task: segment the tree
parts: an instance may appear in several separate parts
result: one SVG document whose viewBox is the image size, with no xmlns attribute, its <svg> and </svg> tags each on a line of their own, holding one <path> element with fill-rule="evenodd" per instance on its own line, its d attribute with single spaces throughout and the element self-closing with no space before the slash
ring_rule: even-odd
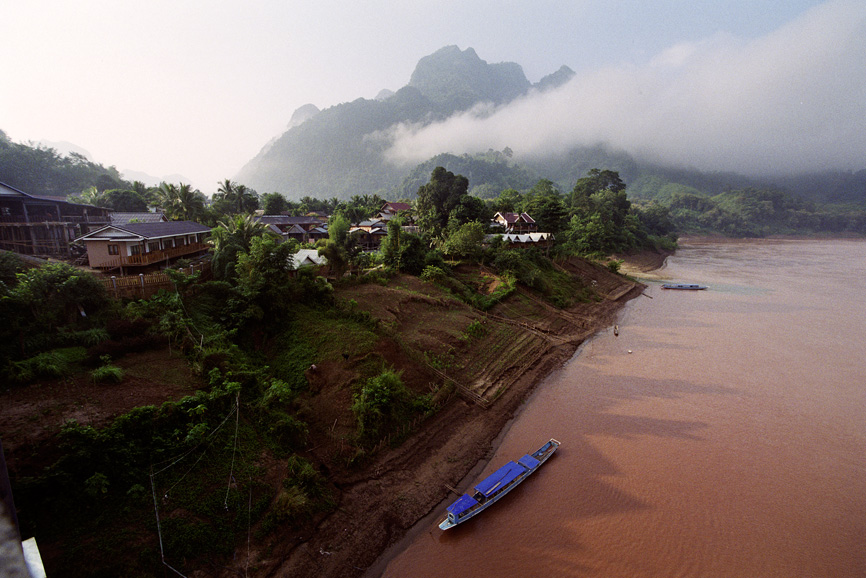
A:
<svg viewBox="0 0 866 578">
<path fill-rule="evenodd" d="M 509 188 L 501 191 L 496 199 L 493 200 L 492 205 L 494 212 L 516 212 L 521 206 L 523 197 L 520 192 L 512 188 Z"/>
<path fill-rule="evenodd" d="M 261 196 L 261 204 L 264 210 L 264 215 L 277 215 L 289 210 L 289 204 L 286 198 L 282 194 L 275 192 L 267 193 Z"/>
<path fill-rule="evenodd" d="M 213 229 L 209 243 L 214 247 L 214 255 L 212 260 L 214 276 L 218 279 L 235 279 L 237 262 L 240 254 L 249 252 L 253 239 L 264 236 L 277 236 L 262 222 L 257 220 L 251 215 L 237 215 L 220 223 Z"/>
<path fill-rule="evenodd" d="M 191 189 L 191 185 L 181 183 L 179 186 L 162 181 L 156 192 L 157 202 L 159 206 L 170 220 L 195 220 L 204 214 L 206 203 L 206 198 L 200 191 Z"/>
<path fill-rule="evenodd" d="M 419 226 L 423 232 L 435 238 L 441 238 L 446 228 L 451 211 L 460 203 L 461 197 L 467 194 L 469 182 L 463 175 L 455 175 L 440 166 L 434 169 L 429 182 L 419 188 L 417 196 L 416 205 Z"/>
<path fill-rule="evenodd" d="M 99 206 L 102 201 L 104 194 L 98 190 L 96 186 L 90 186 L 77 195 L 68 195 L 67 200 L 74 203 L 90 205 L 95 206 Z"/>
<path fill-rule="evenodd" d="M 293 266 L 293 255 L 297 250 L 297 243 L 293 240 L 283 243 L 271 236 L 256 236 L 251 239 L 248 251 L 238 254 L 236 268 L 238 289 L 248 305 L 242 317 L 259 321 L 266 320 L 269 325 L 279 324 L 288 310 L 288 293 L 286 289 Z"/>
<path fill-rule="evenodd" d="M 632 214 L 630 201 L 628 200 L 624 184 L 616 171 L 591 169 L 586 177 L 579 179 L 572 193 L 572 216 L 565 235 L 566 244 L 574 251 L 581 254 L 618 252 L 637 247 L 646 236 L 638 218 Z"/>
<path fill-rule="evenodd" d="M 479 198 L 467 194 L 460 197 L 459 201 L 449 214 L 449 228 L 453 228 L 473 221 L 484 222 L 489 222 L 493 216 L 484 202 Z"/>
<path fill-rule="evenodd" d="M 100 201 L 100 206 L 113 209 L 113 210 L 123 212 L 147 212 L 147 203 L 144 197 L 140 193 L 130 190 L 112 189 L 104 192 Z"/>
<path fill-rule="evenodd" d="M 582 178 L 577 181 L 571 195 L 571 205 L 574 209 L 579 210 L 588 208 L 590 197 L 594 194 L 606 191 L 610 191 L 616 193 L 625 192 L 626 188 L 625 184 L 621 179 L 618 172 L 609 170 L 602 170 L 595 168 L 589 170 L 587 176 Z"/>
<path fill-rule="evenodd" d="M 539 231 L 548 232 L 556 234 L 564 227 L 567 216 L 567 209 L 563 201 L 563 197 L 552 181 L 541 178 L 523 199 L 522 206 L 522 211 L 528 213 L 537 224 Z"/>
<path fill-rule="evenodd" d="M 83 321 L 106 308 L 110 303 L 105 287 L 101 281 L 94 276 L 64 263 L 50 263 L 37 268 L 28 270 L 18 275 L 17 285 L 11 290 L 10 298 L 17 304 L 20 310 L 29 312 L 29 331 L 53 331 L 62 326 Z"/>
<path fill-rule="evenodd" d="M 482 246 L 485 236 L 486 226 L 479 222 L 475 221 L 462 224 L 459 228 L 449 235 L 442 247 L 443 252 L 450 257 L 455 258 L 459 258 L 478 259 L 482 252 Z"/>
<path fill-rule="evenodd" d="M 226 178 L 219 186 L 218 190 L 213 196 L 213 208 L 217 213 L 225 215 L 234 214 L 253 213 L 259 206 L 259 200 L 258 195 L 255 191 Z"/>
<path fill-rule="evenodd" d="M 380 252 L 385 265 L 400 272 L 405 272 L 416 275 L 420 274 L 424 267 L 427 254 L 424 244 L 419 236 L 403 230 L 399 219 L 393 219 L 388 222 L 388 233 L 380 247 Z"/>
</svg>

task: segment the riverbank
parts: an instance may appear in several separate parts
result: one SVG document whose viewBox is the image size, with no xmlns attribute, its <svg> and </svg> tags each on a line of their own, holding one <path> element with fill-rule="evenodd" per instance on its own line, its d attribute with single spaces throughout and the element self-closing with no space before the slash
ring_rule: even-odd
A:
<svg viewBox="0 0 866 578">
<path fill-rule="evenodd" d="M 537 445 L 538 437 L 554 436 L 564 444 L 549 467 L 484 516 L 452 532 L 429 528 L 387 566 L 385 577 L 433 578 L 441 575 L 444 561 L 467 577 L 512 576 L 783 576 L 865 576 L 863 523 L 866 506 L 862 461 L 866 440 L 862 434 L 864 366 L 856 352 L 866 313 L 852 305 L 865 278 L 864 242 L 748 240 L 733 244 L 684 244 L 667 263 L 664 273 L 675 278 L 707 280 L 710 291 L 685 294 L 665 291 L 651 283 L 644 298 L 630 302 L 618 317 L 619 335 L 608 329 L 591 338 L 573 359 L 539 386 L 509 427 L 485 472 Z M 813 290 L 826 277 L 837 280 L 825 295 Z"/>
<path fill-rule="evenodd" d="M 584 340 L 610 324 L 623 304 L 642 293 L 644 286 L 620 275 L 611 274 L 606 268 L 579 260 L 563 263 L 563 269 L 597 289 L 597 300 L 558 310 L 521 290 L 483 316 L 483 322 L 509 328 L 513 334 L 533 337 L 531 346 L 538 350 L 525 365 L 501 365 L 498 374 L 485 373 L 485 379 L 502 385 L 487 408 L 467 397 L 455 397 L 396 448 L 378 453 L 364 469 L 335 476 L 340 495 L 337 510 L 322 520 L 311 537 L 301 536 L 292 543 L 274 542 L 258 553 L 260 576 L 315 576 L 329 578 L 371 577 L 379 575 L 411 531 L 425 531 L 417 522 L 439 515 L 440 506 L 451 494 L 448 487 L 462 489 L 466 479 L 494 455 L 498 438 L 539 383 L 569 359 Z M 357 291 L 350 294 L 360 308 L 375 317 L 423 316 L 429 297 L 416 296 L 414 303 L 394 303 L 394 297 Z M 483 342 L 463 353 L 468 358 L 479 355 L 491 344 Z M 647 267 L 665 257 L 637 257 L 636 266 Z M 516 339 L 515 350 L 500 356 L 508 359 L 529 346 Z M 465 383 L 474 384 L 465 374 Z M 410 287 L 416 293 L 421 287 Z"/>
</svg>

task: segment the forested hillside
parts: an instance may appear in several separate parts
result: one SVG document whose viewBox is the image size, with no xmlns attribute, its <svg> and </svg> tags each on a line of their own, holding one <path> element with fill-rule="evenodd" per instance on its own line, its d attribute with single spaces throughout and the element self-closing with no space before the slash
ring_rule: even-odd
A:
<svg viewBox="0 0 866 578">
<path fill-rule="evenodd" d="M 0 181 L 33 195 L 65 197 L 69 194 L 76 194 L 92 186 L 96 186 L 100 190 L 128 188 L 129 184 L 124 181 L 115 167 L 111 166 L 107 168 L 99 164 L 89 161 L 81 155 L 73 153 L 62 157 L 55 149 L 12 142 L 4 131 L 0 130 Z"/>
</svg>

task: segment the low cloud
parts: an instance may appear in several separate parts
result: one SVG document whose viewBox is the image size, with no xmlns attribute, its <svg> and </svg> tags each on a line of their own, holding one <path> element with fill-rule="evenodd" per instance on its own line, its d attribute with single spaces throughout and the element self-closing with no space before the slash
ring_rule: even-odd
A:
<svg viewBox="0 0 866 578">
<path fill-rule="evenodd" d="M 431 125 L 400 125 L 392 128 L 389 157 L 396 162 L 419 162 L 444 151 L 457 154 L 509 147 L 519 156 L 531 156 L 565 151 L 575 146 L 604 143 L 650 161 L 709 170 L 727 170 L 755 174 L 777 174 L 829 169 L 858 170 L 866 167 L 866 4 L 841 1 L 824 3 L 768 35 L 747 41 L 721 33 L 698 42 L 681 44 L 668 48 L 643 66 L 613 67 L 579 75 L 557 91 L 534 93 L 503 107 L 482 106 Z"/>
</svg>

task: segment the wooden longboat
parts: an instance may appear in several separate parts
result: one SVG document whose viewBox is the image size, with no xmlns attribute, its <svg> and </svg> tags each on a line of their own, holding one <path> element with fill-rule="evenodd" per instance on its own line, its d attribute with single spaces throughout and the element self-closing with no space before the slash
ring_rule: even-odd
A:
<svg viewBox="0 0 866 578">
<path fill-rule="evenodd" d="M 475 486 L 473 495 L 465 494 L 447 508 L 447 517 L 439 525 L 440 529 L 447 530 L 477 515 L 500 499 L 538 469 L 555 451 L 562 444 L 558 441 L 552 438 L 533 453 L 524 455 L 516 462 L 510 461 Z"/>
</svg>

